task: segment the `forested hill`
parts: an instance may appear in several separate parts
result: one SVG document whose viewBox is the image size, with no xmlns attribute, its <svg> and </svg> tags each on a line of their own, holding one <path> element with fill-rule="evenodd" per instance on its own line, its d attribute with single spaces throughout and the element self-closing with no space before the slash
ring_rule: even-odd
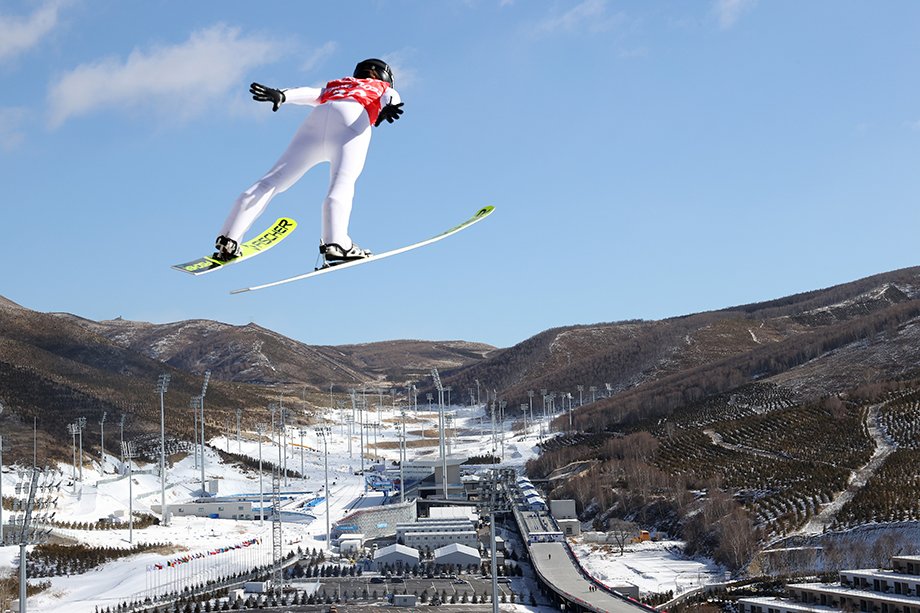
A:
<svg viewBox="0 0 920 613">
<path fill-rule="evenodd" d="M 533 402 L 537 411 L 542 411 L 544 389 L 556 408 L 574 406 L 575 429 L 597 432 L 618 428 L 621 422 L 664 417 L 676 410 L 755 381 L 776 383 L 799 402 L 846 390 L 857 384 L 894 379 L 916 373 L 920 356 L 920 268 L 909 268 L 776 300 L 656 321 L 633 321 L 564 327 L 548 330 L 481 361 L 447 373 L 443 383 L 463 392 L 479 387 L 483 399 L 486 390 L 497 390 L 511 412 L 519 412 L 521 405 Z"/>
</svg>

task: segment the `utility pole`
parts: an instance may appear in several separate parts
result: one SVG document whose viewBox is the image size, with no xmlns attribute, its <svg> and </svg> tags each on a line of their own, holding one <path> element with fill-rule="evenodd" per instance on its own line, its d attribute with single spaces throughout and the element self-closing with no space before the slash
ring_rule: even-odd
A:
<svg viewBox="0 0 920 613">
<path fill-rule="evenodd" d="M 156 391 L 160 395 L 161 439 L 160 462 L 161 502 L 161 513 L 163 526 L 168 526 L 168 514 L 166 505 L 165 488 L 165 413 L 164 396 L 167 390 L 170 379 L 170 374 L 160 374 L 158 381 Z"/>
</svg>

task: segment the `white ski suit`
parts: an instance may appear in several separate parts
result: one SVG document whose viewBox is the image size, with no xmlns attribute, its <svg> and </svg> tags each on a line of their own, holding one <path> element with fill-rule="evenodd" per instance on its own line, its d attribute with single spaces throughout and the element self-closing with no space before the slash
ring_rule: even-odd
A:
<svg viewBox="0 0 920 613">
<path fill-rule="evenodd" d="M 323 203 L 321 241 L 326 244 L 335 243 L 348 250 L 352 244 L 348 229 L 356 182 L 363 169 L 371 136 L 371 129 L 381 109 L 388 104 L 400 104 L 399 94 L 385 82 L 372 79 L 345 78 L 328 82 L 325 88 L 302 87 L 284 90 L 285 103 L 316 107 L 302 123 L 285 152 L 266 174 L 237 198 L 219 234 L 241 243 L 244 235 L 265 209 L 274 196 L 289 189 L 312 167 L 322 162 L 330 162 L 330 182 L 328 192 Z"/>
</svg>

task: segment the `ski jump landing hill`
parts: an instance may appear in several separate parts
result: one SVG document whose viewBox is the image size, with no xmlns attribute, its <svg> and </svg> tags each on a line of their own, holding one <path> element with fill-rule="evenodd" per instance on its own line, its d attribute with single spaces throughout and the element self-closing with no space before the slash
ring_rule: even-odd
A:
<svg viewBox="0 0 920 613">
<path fill-rule="evenodd" d="M 533 567 L 540 581 L 553 591 L 560 600 L 566 603 L 566 611 L 589 611 L 617 613 L 652 613 L 656 610 L 625 595 L 620 591 L 635 590 L 635 586 L 608 586 L 592 578 L 581 566 L 565 541 L 564 536 L 550 513 L 545 510 L 535 510 L 524 502 L 523 493 L 517 488 L 512 488 L 510 499 L 514 501 L 513 512 L 521 534 L 527 544 Z"/>
</svg>

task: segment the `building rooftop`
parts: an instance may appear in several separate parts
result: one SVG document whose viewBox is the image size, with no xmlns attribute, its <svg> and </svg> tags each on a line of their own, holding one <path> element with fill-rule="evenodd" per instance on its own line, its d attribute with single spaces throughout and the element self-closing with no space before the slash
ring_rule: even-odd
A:
<svg viewBox="0 0 920 613">
<path fill-rule="evenodd" d="M 471 556 L 479 557 L 479 551 L 471 547 L 457 543 L 453 543 L 436 549 L 433 556 L 438 557 L 455 553 L 462 553 Z"/>
<path fill-rule="evenodd" d="M 812 603 L 804 603 L 771 597 L 754 597 L 752 598 L 742 598 L 741 601 L 750 604 L 756 604 L 770 608 L 781 607 L 784 609 L 794 611 L 800 611 L 804 613 L 818 613 L 839 612 L 839 608 Z"/>
<path fill-rule="evenodd" d="M 423 456 L 407 462 L 407 465 L 412 465 L 426 467 L 440 468 L 442 464 L 441 458 L 437 456 Z M 446 463 L 450 466 L 455 466 L 460 465 L 468 461 L 468 456 L 462 455 L 448 455 L 446 458 Z"/>
<path fill-rule="evenodd" d="M 397 553 L 416 558 L 420 557 L 418 550 L 407 546 L 396 543 L 379 549 L 374 554 L 374 558 L 375 560 L 381 557 L 392 554 Z"/>
<path fill-rule="evenodd" d="M 896 603 L 908 605 L 915 607 L 920 606 L 920 597 L 912 597 L 900 594 L 884 592 L 878 592 L 843 586 L 836 584 L 814 583 L 804 583 L 802 584 L 789 584 L 788 589 L 801 589 L 854 598 L 859 598 L 869 600 L 884 600 L 890 603 Z"/>
</svg>

